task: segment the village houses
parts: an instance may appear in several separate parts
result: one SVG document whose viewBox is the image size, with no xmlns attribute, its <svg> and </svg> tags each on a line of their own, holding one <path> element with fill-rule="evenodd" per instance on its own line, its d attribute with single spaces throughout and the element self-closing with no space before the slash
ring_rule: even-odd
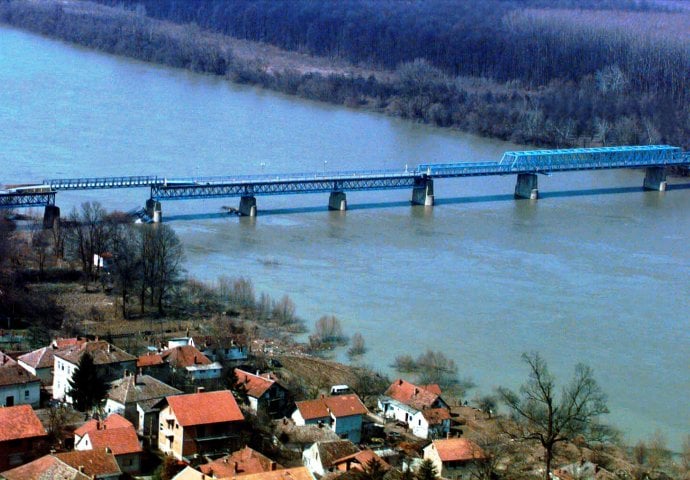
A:
<svg viewBox="0 0 690 480">
<path fill-rule="evenodd" d="M 238 446 L 239 432 L 242 426 L 244 417 L 231 392 L 226 390 L 211 392 L 201 391 L 197 393 L 166 397 L 162 402 L 162 406 L 159 417 L 159 425 L 158 446 L 159 450 L 167 455 L 171 455 L 178 459 L 190 458 L 198 454 L 223 451 Z"/>
<path fill-rule="evenodd" d="M 104 420 L 92 419 L 74 431 L 75 439 L 74 449 L 78 451 L 91 450 L 104 450 L 113 454 L 121 470 L 127 473 L 138 473 L 141 467 L 141 456 L 143 450 L 138 439 L 136 431 L 131 422 L 117 414 L 112 414 Z"/>
<path fill-rule="evenodd" d="M 0 472 L 9 469 L 27 462 L 46 452 L 48 446 L 47 441 L 47 433 L 41 422 L 29 404 L 11 407 L 0 407 Z"/>
<path fill-rule="evenodd" d="M 201 472 L 212 478 L 231 478 L 253 474 L 272 471 L 285 468 L 257 451 L 249 447 L 245 447 L 230 454 L 198 467 Z"/>
<path fill-rule="evenodd" d="M 40 379 L 20 366 L 13 359 L 12 362 L 5 361 L 0 367 L 0 406 L 10 407 L 17 405 L 29 405 L 37 408 L 40 403 L 40 397 L 41 383 Z M 0 352 L 0 356 L 5 355 Z"/>
<path fill-rule="evenodd" d="M 164 397 L 182 394 L 183 392 L 151 376 L 126 372 L 123 377 L 112 382 L 106 398 L 105 409 L 106 414 L 117 413 L 122 415 L 135 426 L 138 434 L 147 440 L 149 445 L 157 444 L 159 403 Z"/>
<path fill-rule="evenodd" d="M 453 480 L 468 480 L 473 477 L 479 463 L 484 462 L 488 460 L 488 455 L 475 443 L 465 438 L 449 438 L 451 439 L 434 440 L 431 444 L 424 448 L 424 459 L 432 462 L 440 476 L 446 479 Z"/>
<path fill-rule="evenodd" d="M 296 402 L 296 409 L 292 415 L 293 420 L 297 426 L 308 425 L 325 425 L 330 427 L 340 438 L 349 440 L 355 443 L 359 443 L 361 439 L 362 422 L 363 416 L 369 412 L 356 394 L 339 395 L 298 402 Z"/>
<path fill-rule="evenodd" d="M 269 373 L 261 375 L 258 372 L 255 374 L 236 368 L 234 371 L 236 379 L 235 388 L 246 395 L 250 410 L 256 414 L 262 413 L 274 417 L 282 416 L 287 407 L 289 396 L 288 390 L 281 384 L 275 376 Z"/>
<path fill-rule="evenodd" d="M 103 480 L 120 480 L 122 473 L 113 454 L 104 450 L 91 450 L 87 451 L 77 451 L 49 454 L 18 467 L 0 473 L 0 477 L 9 480 Z"/>
<path fill-rule="evenodd" d="M 384 417 L 393 419 L 408 425 L 414 435 L 424 439 L 445 438 L 450 431 L 451 421 L 450 413 L 447 404 L 441 397 L 441 389 L 437 384 L 418 386 L 402 379 L 398 379 L 391 384 L 384 394 L 378 399 L 378 407 Z"/>
<path fill-rule="evenodd" d="M 44 386 L 52 388 L 53 382 L 53 374 L 55 362 L 55 353 L 68 349 L 76 345 L 80 345 L 86 342 L 86 339 L 70 338 L 59 338 L 52 341 L 50 345 L 45 347 L 40 348 L 19 356 L 17 360 L 18 364 L 31 373 L 39 378 Z"/>
<path fill-rule="evenodd" d="M 202 384 L 206 381 L 220 379 L 223 366 L 218 362 L 213 362 L 193 345 L 179 345 L 160 352 L 139 356 L 137 360 L 137 367 L 142 373 L 150 375 L 164 382 L 186 382 Z"/>
<path fill-rule="evenodd" d="M 348 440 L 337 440 L 339 441 L 317 442 L 313 444 L 302 453 L 302 458 L 304 466 L 313 474 L 318 477 L 325 475 L 334 465 L 337 460 L 358 453 L 359 449 L 354 443 Z"/>
<path fill-rule="evenodd" d="M 82 356 L 87 352 L 92 356 L 100 378 L 108 382 L 123 376 L 125 371 L 133 371 L 136 367 L 136 357 L 105 341 L 96 340 L 83 343 L 55 353 L 55 363 L 53 377 L 53 399 L 73 403 L 69 393 L 69 382 Z"/>
</svg>

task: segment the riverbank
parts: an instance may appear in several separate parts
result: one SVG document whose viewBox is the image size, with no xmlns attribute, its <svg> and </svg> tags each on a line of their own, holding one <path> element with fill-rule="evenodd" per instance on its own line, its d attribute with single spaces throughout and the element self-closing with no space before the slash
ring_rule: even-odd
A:
<svg viewBox="0 0 690 480">
<path fill-rule="evenodd" d="M 546 86 L 531 88 L 514 81 L 501 83 L 478 77 L 450 77 L 423 59 L 403 64 L 394 71 L 366 68 L 335 58 L 315 57 L 261 43 L 238 39 L 202 30 L 195 25 L 181 25 L 148 17 L 142 11 L 108 7 L 86 1 L 32 0 L 28 2 L 7 1 L 0 4 L 0 22 L 105 52 L 223 77 L 236 83 L 253 85 L 308 99 L 372 111 L 498 139 L 537 146 L 568 147 L 625 144 L 670 143 L 690 146 L 685 135 L 662 131 L 643 115 L 643 105 L 632 102 L 618 105 L 614 114 L 607 104 L 610 92 L 593 88 L 591 79 L 580 84 L 553 82 Z M 572 95 L 589 98 L 589 112 L 573 111 L 558 104 Z"/>
</svg>

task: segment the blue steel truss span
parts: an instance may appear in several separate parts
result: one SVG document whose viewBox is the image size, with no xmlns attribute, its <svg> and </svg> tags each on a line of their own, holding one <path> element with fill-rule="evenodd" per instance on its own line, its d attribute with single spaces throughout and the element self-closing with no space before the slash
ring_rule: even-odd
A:
<svg viewBox="0 0 690 480">
<path fill-rule="evenodd" d="M 54 179 L 44 180 L 42 184 L 50 186 L 54 190 L 78 190 L 101 189 L 126 188 L 147 187 L 163 181 L 164 180 L 156 176 L 121 176 L 118 177 L 82 178 L 60 179 Z"/>
<path fill-rule="evenodd" d="M 49 191 L 51 192 L 17 193 L 10 192 L 0 194 L 0 209 L 24 208 L 37 207 L 43 207 L 51 205 L 55 205 L 55 191 Z"/>
<path fill-rule="evenodd" d="M 151 198 L 158 201 L 226 197 L 317 193 L 325 193 L 337 191 L 380 190 L 411 188 L 415 185 L 416 174 L 411 172 L 401 173 L 397 171 L 380 171 L 376 173 L 354 173 L 349 175 L 341 174 L 306 177 L 302 175 L 293 175 L 279 176 L 273 180 L 265 179 L 258 180 L 244 179 L 234 182 L 225 180 L 217 183 L 210 182 L 179 185 L 174 184 L 164 185 L 152 185 L 151 190 Z"/>
</svg>

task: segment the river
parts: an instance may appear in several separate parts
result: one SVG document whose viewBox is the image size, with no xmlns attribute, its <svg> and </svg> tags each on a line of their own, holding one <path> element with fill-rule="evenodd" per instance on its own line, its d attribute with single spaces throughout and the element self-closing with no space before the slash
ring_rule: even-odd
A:
<svg viewBox="0 0 690 480">
<path fill-rule="evenodd" d="M 493 177 L 436 181 L 436 207 L 410 207 L 410 192 L 348 193 L 348 212 L 327 212 L 327 195 L 259 197 L 257 219 L 230 217 L 222 213 L 222 205 L 236 206 L 238 199 L 163 203 L 163 216 L 184 241 L 188 275 L 211 281 L 221 275 L 251 277 L 257 289 L 278 297 L 288 293 L 309 326 L 323 314 L 336 314 L 348 333 L 362 332 L 369 349 L 363 361 L 386 372 L 396 355 L 439 348 L 456 361 L 462 376 L 471 376 L 484 393 L 499 385 L 518 386 L 527 373 L 519 354 L 533 349 L 542 352 L 560 382 L 569 377 L 576 362 L 588 362 L 609 396 L 610 421 L 622 429 L 631 443 L 660 429 L 677 449 L 690 426 L 690 323 L 688 319 L 690 284 L 690 187 L 673 178 L 668 193 L 643 192 L 641 171 L 616 170 L 540 176 L 540 201 L 513 201 L 514 177 Z M 57 177 L 150 174 L 169 176 L 217 175 L 412 167 L 419 163 L 499 159 L 504 151 L 524 147 L 411 123 L 374 114 L 310 102 L 189 73 L 90 51 L 0 26 L 0 183 L 17 183 Z M 60 193 L 57 199 L 64 213 L 84 200 L 99 200 L 109 208 L 129 209 L 143 205 L 148 191 L 138 190 Z"/>
</svg>

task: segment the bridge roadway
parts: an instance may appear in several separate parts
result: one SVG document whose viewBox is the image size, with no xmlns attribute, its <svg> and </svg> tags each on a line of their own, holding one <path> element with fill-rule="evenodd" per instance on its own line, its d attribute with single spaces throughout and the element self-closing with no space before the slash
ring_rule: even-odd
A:
<svg viewBox="0 0 690 480">
<path fill-rule="evenodd" d="M 437 178 L 502 175 L 517 175 L 515 198 L 538 198 L 537 175 L 573 171 L 625 168 L 645 168 L 644 188 L 652 190 L 664 190 L 666 186 L 666 168 L 672 166 L 690 166 L 690 154 L 677 147 L 657 145 L 652 146 L 635 146 L 506 152 L 500 161 L 436 164 L 420 164 L 413 170 L 381 170 L 267 175 L 182 178 L 170 178 L 158 176 L 132 176 L 43 180 L 43 184 L 16 187 L 0 193 L 0 208 L 13 208 L 42 205 L 60 212 L 55 205 L 55 192 L 63 190 L 80 190 L 149 187 L 151 192 L 146 211 L 155 220 L 161 218 L 161 201 L 230 197 L 241 197 L 239 213 L 243 215 L 257 215 L 255 196 L 316 193 L 330 193 L 329 209 L 343 210 L 347 208 L 345 192 L 363 190 L 412 189 L 412 203 L 430 206 L 434 201 L 433 180 Z"/>
</svg>

